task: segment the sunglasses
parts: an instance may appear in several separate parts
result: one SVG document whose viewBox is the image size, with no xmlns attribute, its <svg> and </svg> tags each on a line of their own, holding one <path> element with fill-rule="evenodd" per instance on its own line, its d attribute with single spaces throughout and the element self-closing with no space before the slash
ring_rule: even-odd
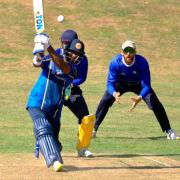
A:
<svg viewBox="0 0 180 180">
<path fill-rule="evenodd" d="M 127 53 L 134 54 L 135 52 L 135 50 L 133 48 L 129 47 L 125 48 L 123 51 L 126 55 Z"/>
</svg>

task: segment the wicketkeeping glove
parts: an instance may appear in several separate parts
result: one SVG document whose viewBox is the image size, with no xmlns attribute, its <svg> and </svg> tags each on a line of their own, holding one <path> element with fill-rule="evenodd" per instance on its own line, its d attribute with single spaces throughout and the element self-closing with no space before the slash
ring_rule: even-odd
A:
<svg viewBox="0 0 180 180">
<path fill-rule="evenodd" d="M 34 48 L 33 53 L 34 55 L 40 53 L 44 52 L 50 45 L 49 41 L 50 39 L 48 35 L 43 33 L 39 33 L 41 34 L 36 34 L 34 40 L 35 45 Z"/>
</svg>

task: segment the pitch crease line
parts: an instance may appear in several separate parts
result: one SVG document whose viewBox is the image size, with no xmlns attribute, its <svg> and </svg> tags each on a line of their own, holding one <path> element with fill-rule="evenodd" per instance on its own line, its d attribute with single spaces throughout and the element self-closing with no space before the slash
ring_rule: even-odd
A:
<svg viewBox="0 0 180 180">
<path fill-rule="evenodd" d="M 144 158 L 158 163 L 167 167 L 171 167 L 171 165 L 160 161 L 158 160 L 156 160 L 152 158 L 148 157 L 144 157 Z"/>
</svg>

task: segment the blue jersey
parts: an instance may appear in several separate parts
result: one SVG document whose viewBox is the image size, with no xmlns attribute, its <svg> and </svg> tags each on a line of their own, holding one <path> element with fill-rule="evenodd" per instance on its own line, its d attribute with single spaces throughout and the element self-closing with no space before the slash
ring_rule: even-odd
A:
<svg viewBox="0 0 180 180">
<path fill-rule="evenodd" d="M 107 82 L 107 89 L 108 91 L 112 96 L 115 91 L 115 83 L 123 83 L 129 85 L 135 85 L 139 83 L 141 83 L 142 87 L 142 91 L 141 91 L 140 95 L 143 98 L 148 94 L 151 88 L 151 83 L 149 66 L 147 60 L 143 57 L 139 55 L 135 55 L 133 63 L 131 65 L 127 65 L 124 60 L 124 57 L 120 54 L 115 57 L 114 57 L 110 63 L 109 68 L 109 70 Z"/>
<path fill-rule="evenodd" d="M 88 68 L 88 61 L 86 56 L 84 55 L 82 58 L 81 62 L 77 65 L 75 66 L 77 66 L 79 70 L 77 75 L 73 81 L 73 83 L 72 81 L 73 86 L 78 86 L 84 82 L 85 82 L 86 78 L 87 78 Z"/>
<path fill-rule="evenodd" d="M 29 96 L 29 98 L 27 104 L 27 108 L 32 107 L 37 107 L 48 112 L 53 111 L 54 113 L 57 109 L 62 107 L 64 100 L 64 96 L 65 88 L 69 86 L 73 81 L 73 80 L 78 74 L 79 68 L 74 65 L 70 64 L 69 65 L 71 70 L 69 74 L 68 75 L 64 74 L 62 70 L 58 68 L 55 64 L 51 59 L 50 55 L 44 57 L 42 63 L 43 63 L 42 70 L 42 71 Z M 63 59 L 63 55 L 61 49 L 56 50 L 56 51 Z"/>
</svg>

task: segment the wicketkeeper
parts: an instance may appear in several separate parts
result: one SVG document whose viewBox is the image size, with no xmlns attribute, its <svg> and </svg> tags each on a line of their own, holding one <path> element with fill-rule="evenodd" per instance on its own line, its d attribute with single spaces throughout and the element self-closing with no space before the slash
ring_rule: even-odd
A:
<svg viewBox="0 0 180 180">
<path fill-rule="evenodd" d="M 64 102 L 65 90 L 73 81 L 73 80 L 77 75 L 80 70 L 76 64 L 81 60 L 84 53 L 84 45 L 82 41 L 75 39 L 70 44 L 68 49 L 62 57 L 54 50 L 50 44 L 49 40 L 49 36 L 46 34 L 36 34 L 34 39 L 35 45 L 33 52 L 34 56 L 33 63 L 35 67 L 41 67 L 42 71 L 38 79 L 30 93 L 29 98 L 27 104 L 27 109 L 33 121 L 34 127 L 34 131 L 36 140 L 39 144 L 40 150 L 46 162 L 47 167 L 53 166 L 54 171 L 61 171 L 63 162 L 61 155 L 61 151 L 62 147 L 59 141 L 60 121 L 61 113 Z M 44 58 L 42 58 L 46 48 L 49 53 L 49 55 Z M 50 61 L 47 61 L 49 57 Z"/>
<path fill-rule="evenodd" d="M 84 53 L 81 60 L 77 65 L 78 66 L 80 70 L 78 74 L 70 85 L 68 89 L 67 87 L 66 90 L 67 94 L 64 102 L 64 106 L 67 106 L 71 111 L 78 119 L 79 128 L 78 133 L 78 141 L 77 146 L 78 156 L 83 157 L 91 157 L 94 155 L 88 149 L 91 140 L 95 117 L 94 115 L 89 115 L 89 112 L 87 104 L 83 96 L 83 93 L 80 87 L 80 85 L 84 83 L 86 81 L 88 70 L 88 60 L 86 55 Z M 69 45 L 72 41 L 73 39 L 78 38 L 78 37 L 77 33 L 73 30 L 69 29 L 65 31 L 61 35 L 60 39 L 62 44 L 62 50 L 61 48 L 62 53 L 67 50 Z"/>
<path fill-rule="evenodd" d="M 97 108 L 96 113 L 96 120 L 93 133 L 93 137 L 96 137 L 97 130 L 105 117 L 110 107 L 113 105 L 114 101 L 120 103 L 122 95 L 127 92 L 134 92 L 137 96 L 132 98 L 132 107 L 128 110 L 131 111 L 137 106 L 137 104 L 143 100 L 147 105 L 150 110 L 152 110 L 156 117 L 157 121 L 158 121 L 163 132 L 167 133 L 167 139 L 172 139 L 172 140 L 180 138 L 171 128 L 166 112 L 162 104 L 159 100 L 156 94 L 152 88 L 151 85 L 150 73 L 148 61 L 142 56 L 136 53 L 136 44 L 132 41 L 128 40 L 122 43 L 121 53 L 114 57 L 110 63 L 108 76 L 107 83 L 107 88 Z"/>
</svg>

